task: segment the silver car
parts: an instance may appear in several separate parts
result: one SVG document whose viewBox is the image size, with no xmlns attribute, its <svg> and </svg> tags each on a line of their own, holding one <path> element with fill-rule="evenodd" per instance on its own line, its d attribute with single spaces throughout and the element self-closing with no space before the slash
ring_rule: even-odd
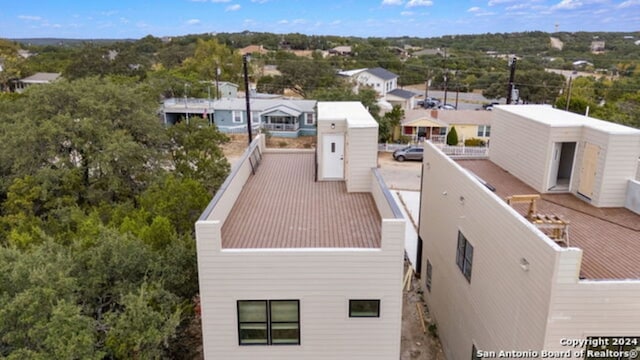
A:
<svg viewBox="0 0 640 360">
<path fill-rule="evenodd" d="M 415 146 L 410 146 L 405 148 L 394 151 L 393 156 L 394 159 L 401 162 L 405 160 L 418 160 L 423 161 L 423 148 Z"/>
</svg>

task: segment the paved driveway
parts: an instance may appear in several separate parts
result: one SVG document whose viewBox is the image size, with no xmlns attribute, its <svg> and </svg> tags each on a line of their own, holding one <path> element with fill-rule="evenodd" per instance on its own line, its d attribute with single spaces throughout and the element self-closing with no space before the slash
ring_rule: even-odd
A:
<svg viewBox="0 0 640 360">
<path fill-rule="evenodd" d="M 385 182 L 390 189 L 401 190 L 408 190 L 419 191 L 420 189 L 421 177 L 421 171 L 422 161 L 410 161 L 398 162 L 394 160 L 391 153 L 379 152 L 378 160 L 379 166 L 379 170 Z"/>
</svg>

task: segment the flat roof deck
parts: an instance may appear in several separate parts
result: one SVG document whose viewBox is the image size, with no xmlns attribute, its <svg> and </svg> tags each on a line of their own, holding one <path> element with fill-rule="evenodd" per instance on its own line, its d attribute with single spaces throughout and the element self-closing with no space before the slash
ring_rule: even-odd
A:
<svg viewBox="0 0 640 360">
<path fill-rule="evenodd" d="M 372 195 L 368 193 L 347 193 L 345 181 L 315 182 L 315 153 L 305 153 L 265 153 L 255 175 L 250 176 L 222 228 L 222 248 L 379 248 L 381 244 L 381 219 Z"/>
<path fill-rule="evenodd" d="M 541 194 L 541 200 L 537 202 L 538 213 L 557 215 L 569 223 L 569 246 L 583 249 L 583 256 L 580 276 L 587 279 L 640 279 L 640 216 L 624 208 L 597 208 L 582 201 L 572 194 Z M 496 188 L 495 192 L 502 200 L 511 195 L 538 194 L 536 191 L 506 171 L 488 160 L 457 160 L 458 164 L 471 171 Z M 528 208 L 528 204 L 515 204 L 514 208 L 525 217 Z"/>
</svg>

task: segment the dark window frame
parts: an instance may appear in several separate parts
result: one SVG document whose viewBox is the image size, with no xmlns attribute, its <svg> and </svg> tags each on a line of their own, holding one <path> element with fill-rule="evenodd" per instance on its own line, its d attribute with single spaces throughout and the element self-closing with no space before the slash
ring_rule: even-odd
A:
<svg viewBox="0 0 640 360">
<path fill-rule="evenodd" d="M 427 259 L 426 268 L 426 287 L 429 293 L 430 291 L 431 293 L 432 281 L 432 271 L 433 273 L 432 265 L 429 259 Z"/>
<path fill-rule="evenodd" d="M 350 299 L 349 302 L 349 318 L 380 318 L 380 308 L 381 300 L 379 299 Z M 377 304 L 377 311 L 376 315 L 354 315 L 353 312 L 352 305 L 357 302 L 376 302 Z"/>
<path fill-rule="evenodd" d="M 280 299 L 274 300 L 256 299 L 246 300 L 236 300 L 237 316 L 237 324 L 238 342 L 239 346 L 282 346 L 301 345 L 301 329 L 300 306 L 300 299 Z M 266 309 L 266 322 L 240 322 L 240 311 L 241 303 L 245 302 L 264 302 Z M 272 321 L 272 308 L 271 304 L 275 302 L 295 302 L 297 305 L 297 322 L 288 321 L 284 322 L 280 321 L 276 322 Z M 262 343 L 242 343 L 241 328 L 242 324 L 266 324 L 266 342 Z M 273 329 L 272 324 L 297 324 L 297 343 L 273 343 Z"/>
<path fill-rule="evenodd" d="M 468 240 L 461 231 L 458 231 L 458 237 L 456 255 L 456 263 L 463 275 L 469 283 L 471 281 L 472 273 L 473 261 L 474 247 Z"/>
</svg>

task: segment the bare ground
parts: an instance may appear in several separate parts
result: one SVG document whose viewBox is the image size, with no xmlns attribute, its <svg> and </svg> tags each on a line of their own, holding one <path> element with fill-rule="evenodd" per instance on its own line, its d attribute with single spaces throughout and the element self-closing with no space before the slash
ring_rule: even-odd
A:
<svg viewBox="0 0 640 360">
<path fill-rule="evenodd" d="M 423 290 L 420 279 L 413 277 L 412 276 L 410 290 L 403 289 L 402 333 L 401 338 L 401 353 L 400 360 L 445 360 L 440 341 L 437 336 L 437 327 L 433 324 L 427 307 L 424 301 Z M 405 260 L 405 270 L 408 269 L 408 262 Z M 422 311 L 423 317 L 421 318 L 419 312 Z M 424 318 L 424 328 L 422 324 Z"/>
</svg>

